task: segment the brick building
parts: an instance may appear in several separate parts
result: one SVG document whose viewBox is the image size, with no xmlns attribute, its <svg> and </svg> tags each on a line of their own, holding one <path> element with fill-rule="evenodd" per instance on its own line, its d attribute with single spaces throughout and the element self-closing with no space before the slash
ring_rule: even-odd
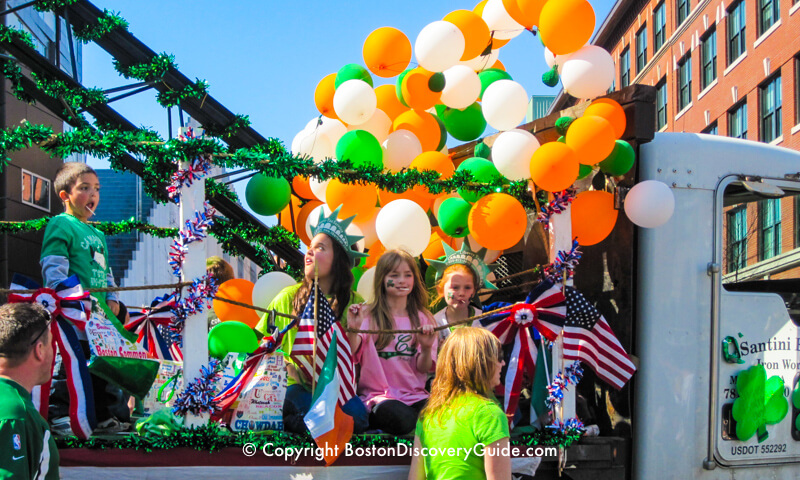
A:
<svg viewBox="0 0 800 480">
<path fill-rule="evenodd" d="M 636 83 L 657 87 L 655 125 L 657 131 L 710 133 L 759 141 L 800 151 L 800 0 L 618 0 L 591 42 L 609 50 L 616 65 L 615 89 Z M 771 278 L 800 278 L 800 239 L 798 235 L 800 205 L 797 195 L 727 207 L 725 219 L 726 281 Z M 550 111 L 557 111 L 577 102 L 562 91 Z"/>
</svg>

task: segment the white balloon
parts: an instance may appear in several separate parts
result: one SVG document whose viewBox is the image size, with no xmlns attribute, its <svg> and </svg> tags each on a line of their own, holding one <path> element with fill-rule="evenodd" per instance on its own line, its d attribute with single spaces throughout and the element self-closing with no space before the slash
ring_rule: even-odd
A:
<svg viewBox="0 0 800 480">
<path fill-rule="evenodd" d="M 371 118 L 377 106 L 377 98 L 375 93 L 371 86 L 362 80 L 352 79 L 343 83 L 336 89 L 333 99 L 333 104 L 334 110 L 339 118 L 344 122 L 348 124 L 360 124 L 365 122 Z"/>
<path fill-rule="evenodd" d="M 308 133 L 307 129 L 303 129 L 296 134 L 293 138 L 290 149 L 291 153 L 295 154 L 299 154 L 300 143 L 305 137 Z"/>
<path fill-rule="evenodd" d="M 518 129 L 513 129 L 503 132 L 497 136 L 491 148 L 492 154 L 491 158 L 500 173 L 508 179 L 513 181 L 518 180 L 530 179 L 530 165 L 531 159 L 535 151 L 539 148 L 540 144 L 534 135 L 526 130 Z"/>
<path fill-rule="evenodd" d="M 334 146 L 328 137 L 316 131 L 309 131 L 299 142 L 297 154 L 310 157 L 316 162 L 318 163 L 322 161 L 326 158 L 332 158 L 334 155 Z"/>
<path fill-rule="evenodd" d="M 359 234 L 365 236 L 363 241 L 366 248 L 371 248 L 375 243 L 378 239 L 377 233 L 375 228 L 377 213 L 368 220 L 361 222 L 356 222 L 354 219 L 354 224 L 358 226 L 362 232 Z"/>
<path fill-rule="evenodd" d="M 459 64 L 467 66 L 473 69 L 474 71 L 479 72 L 492 67 L 499 57 L 499 50 L 493 50 L 487 55 L 480 55 L 472 59 L 464 61 L 459 62 Z"/>
<path fill-rule="evenodd" d="M 432 72 L 441 72 L 458 63 L 465 49 L 465 40 L 462 32 L 452 23 L 445 21 L 434 21 L 424 27 L 417 37 L 414 46 L 414 51 L 418 62 L 421 67 Z"/>
<path fill-rule="evenodd" d="M 610 54 L 603 48 L 593 45 L 586 45 L 577 51 L 570 54 L 561 67 L 560 78 L 565 91 L 576 98 L 583 99 L 590 99 L 605 94 L 613 82 L 615 73 L 613 60 Z"/>
<path fill-rule="evenodd" d="M 367 303 L 371 303 L 374 299 L 374 289 L 375 267 L 371 267 L 363 273 L 358 283 L 356 290 Z"/>
<path fill-rule="evenodd" d="M 331 145 L 335 148 L 340 138 L 347 132 L 347 128 L 340 120 L 328 118 L 323 116 L 321 120 L 322 124 L 317 127 L 319 132 L 329 138 Z"/>
<path fill-rule="evenodd" d="M 347 131 L 358 130 L 364 130 L 372 134 L 381 144 L 388 136 L 392 126 L 392 121 L 383 110 L 376 108 L 371 118 L 362 124 L 356 125 L 351 125 L 347 127 Z"/>
<path fill-rule="evenodd" d="M 376 231 L 379 239 L 387 250 L 397 248 L 403 249 L 413 256 L 419 255 L 427 248 L 431 234 L 431 226 L 426 212 L 415 202 L 405 199 L 399 199 L 388 203 L 378 213 L 376 220 Z"/>
<path fill-rule="evenodd" d="M 355 246 L 356 250 L 360 252 L 364 252 L 365 247 L 365 243 L 364 234 L 362 230 L 359 226 L 352 222 L 345 230 L 348 235 L 362 237 L 362 239 L 356 242 Z"/>
<path fill-rule="evenodd" d="M 644 228 L 655 228 L 661 226 L 669 220 L 674 212 L 675 202 L 674 195 L 669 186 L 662 182 L 648 179 L 637 184 L 628 192 L 624 202 L 624 210 L 630 220 L 635 224 Z"/>
<path fill-rule="evenodd" d="M 320 181 L 313 177 L 309 177 L 309 187 L 318 200 L 325 202 L 326 200 L 326 190 L 330 180 Z"/>
<path fill-rule="evenodd" d="M 484 260 L 487 264 L 495 262 L 503 252 L 500 250 L 489 250 L 488 248 L 484 256 Z M 469 243 L 471 251 L 477 252 L 484 247 L 477 242 L 472 235 L 467 235 L 467 239 Z"/>
<path fill-rule="evenodd" d="M 331 213 L 331 209 L 325 202 L 312 210 L 309 215 L 306 221 L 305 230 L 307 235 L 310 239 L 313 238 L 312 231 L 311 229 L 317 225 L 319 221 L 320 211 L 322 211 L 327 218 Z"/>
<path fill-rule="evenodd" d="M 459 109 L 463 109 L 471 105 L 476 101 L 481 91 L 481 83 L 479 77 L 472 68 L 465 65 L 454 65 L 443 72 L 445 79 L 445 86 L 441 95 L 441 102 L 448 107 Z"/>
<path fill-rule="evenodd" d="M 485 5 L 483 10 L 482 17 L 493 34 L 493 38 L 500 40 L 506 40 L 514 38 L 524 31 L 525 27 L 516 22 L 508 13 L 505 8 L 502 0 L 489 0 Z"/>
<path fill-rule="evenodd" d="M 546 46 L 544 49 L 544 58 L 547 65 L 551 68 L 555 65 L 555 56 Z"/>
<path fill-rule="evenodd" d="M 281 291 L 285 288 L 296 284 L 297 282 L 290 276 L 285 273 L 277 271 L 267 273 L 259 278 L 255 283 L 252 295 L 253 305 L 266 309 L 269 304 L 277 295 Z"/>
<path fill-rule="evenodd" d="M 404 129 L 400 129 L 391 133 L 382 144 L 384 152 L 383 162 L 385 167 L 392 171 L 399 171 L 403 168 L 409 167 L 412 161 L 423 152 L 421 144 L 418 138 L 410 131 Z"/>
<path fill-rule="evenodd" d="M 482 99 L 482 106 L 483 114 L 488 124 L 499 131 L 514 129 L 525 117 L 528 101 L 528 96 L 523 86 L 512 80 L 502 79 L 494 82 L 485 90 Z"/>
</svg>

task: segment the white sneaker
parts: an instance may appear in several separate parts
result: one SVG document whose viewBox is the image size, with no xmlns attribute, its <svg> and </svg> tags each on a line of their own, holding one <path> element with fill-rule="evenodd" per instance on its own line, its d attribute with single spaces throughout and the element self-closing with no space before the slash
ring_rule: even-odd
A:
<svg viewBox="0 0 800 480">
<path fill-rule="evenodd" d="M 128 431 L 130 425 L 129 423 L 121 422 L 117 419 L 113 417 L 99 423 L 92 433 L 95 434 L 111 434 Z"/>
<path fill-rule="evenodd" d="M 61 437 L 74 435 L 71 429 L 69 417 L 61 417 L 54 419 L 51 423 L 50 430 L 53 435 Z"/>
</svg>

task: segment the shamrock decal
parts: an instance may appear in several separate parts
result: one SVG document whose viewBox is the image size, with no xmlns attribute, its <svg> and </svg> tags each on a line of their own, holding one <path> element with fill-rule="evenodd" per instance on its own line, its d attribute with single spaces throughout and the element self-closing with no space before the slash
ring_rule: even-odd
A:
<svg viewBox="0 0 800 480">
<path fill-rule="evenodd" d="M 800 409 L 800 382 L 796 387 L 792 394 L 792 401 L 795 408 Z M 795 426 L 797 430 L 800 430 L 800 415 L 798 415 L 795 421 Z"/>
<path fill-rule="evenodd" d="M 766 370 L 762 363 L 751 367 L 738 375 L 736 386 L 739 396 L 734 402 L 732 412 L 736 423 L 736 435 L 739 440 L 744 441 L 750 439 L 757 431 L 759 443 L 765 440 L 768 436 L 765 425 L 773 425 L 781 421 L 788 414 L 788 402 L 784 395 L 784 382 L 779 376 L 773 376 L 767 379 Z"/>
</svg>

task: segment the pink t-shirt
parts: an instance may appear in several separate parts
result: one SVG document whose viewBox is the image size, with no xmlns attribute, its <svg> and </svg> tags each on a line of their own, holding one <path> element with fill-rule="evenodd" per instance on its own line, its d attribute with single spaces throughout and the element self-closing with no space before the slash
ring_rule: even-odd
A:
<svg viewBox="0 0 800 480">
<path fill-rule="evenodd" d="M 412 345 L 415 334 L 395 334 L 388 346 L 378 352 L 376 346 L 377 334 L 359 334 L 363 343 L 355 355 L 355 362 L 361 365 L 361 369 L 357 392 L 369 410 L 382 401 L 392 399 L 411 405 L 421 400 L 428 398 L 429 394 L 424 388 L 429 374 L 417 371 L 417 359 L 421 352 L 418 346 Z M 409 317 L 394 317 L 395 330 L 407 330 L 413 328 Z M 438 347 L 436 338 L 430 352 L 434 363 L 430 372 L 435 371 L 435 364 Z M 366 318 L 359 329 L 366 330 L 376 329 L 371 323 L 371 318 Z M 422 324 L 432 324 L 424 312 L 419 312 L 419 317 Z"/>
</svg>

